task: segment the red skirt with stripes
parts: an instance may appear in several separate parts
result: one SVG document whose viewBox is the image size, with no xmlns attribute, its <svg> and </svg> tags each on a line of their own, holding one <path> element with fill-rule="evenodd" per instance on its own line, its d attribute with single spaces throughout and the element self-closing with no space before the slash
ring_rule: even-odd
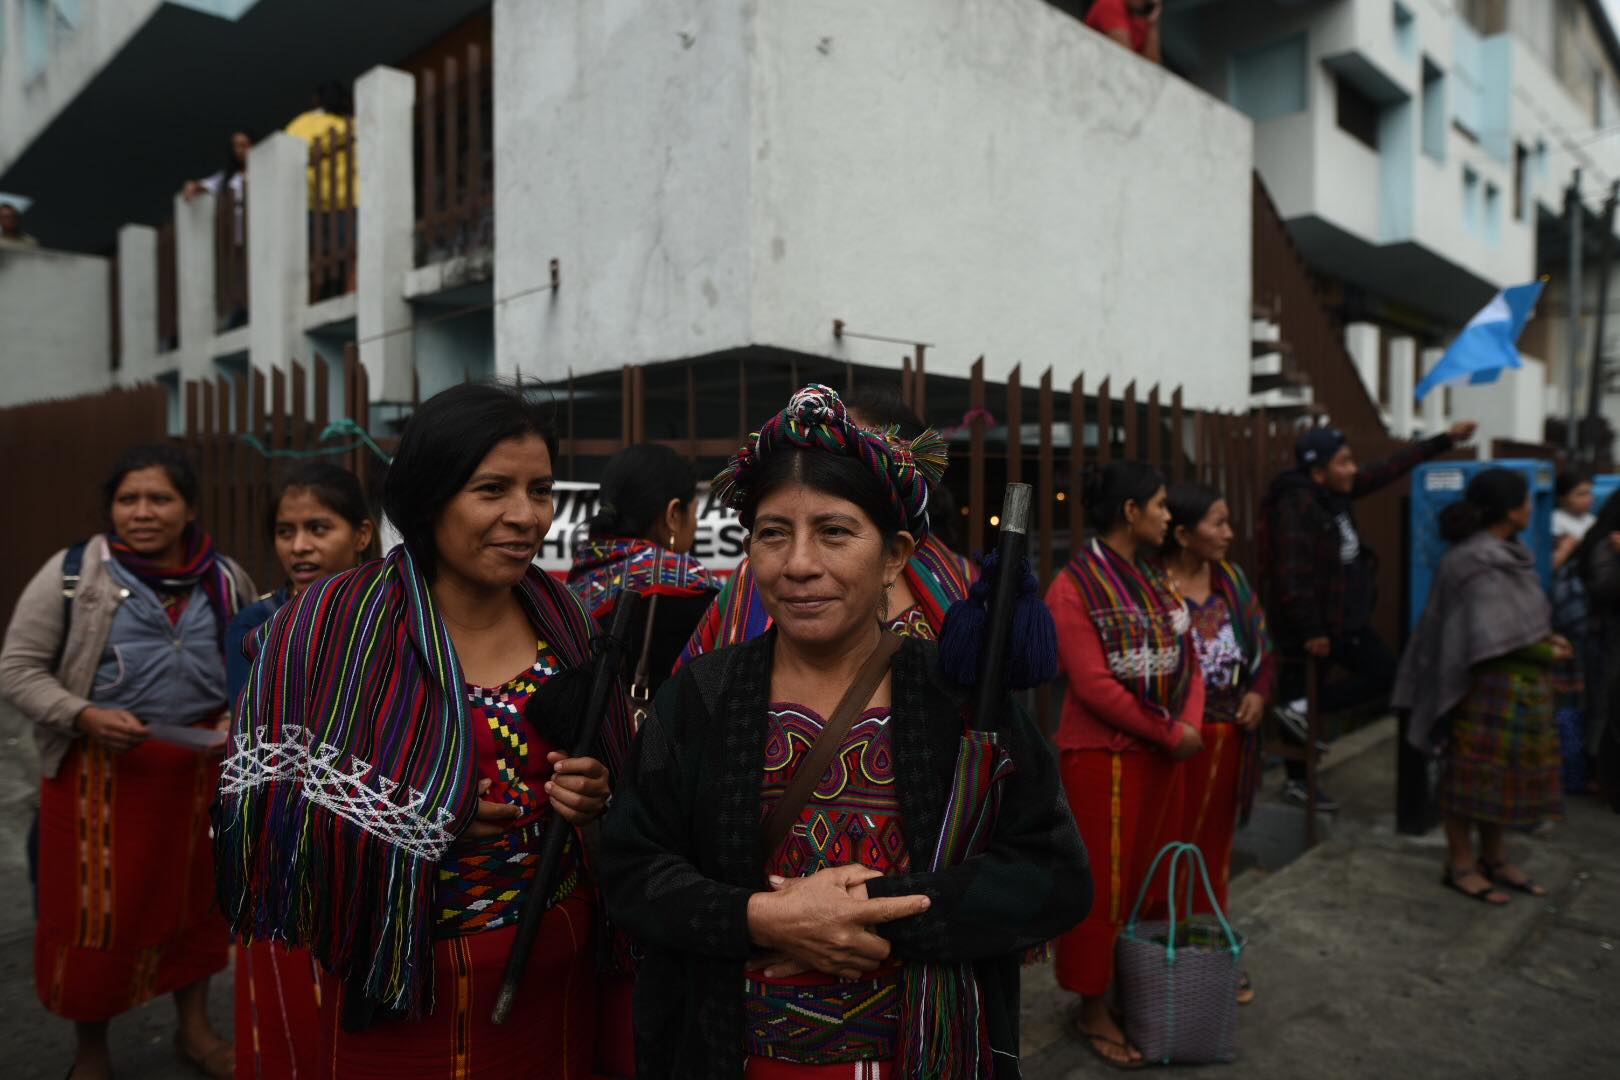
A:
<svg viewBox="0 0 1620 1080">
<path fill-rule="evenodd" d="M 266 942 L 258 942 L 237 947 L 235 974 L 235 1028 L 236 1076 L 239 1080 L 293 1080 L 314 1077 L 321 1057 L 320 988 L 319 969 L 308 950 Z"/>
<path fill-rule="evenodd" d="M 207 813 L 217 785 L 220 757 L 151 740 L 121 755 L 112 755 L 87 739 L 72 746 L 56 777 L 42 780 L 40 813 L 39 914 L 35 938 L 35 983 L 40 1000 L 51 1013 L 76 1021 L 104 1022 L 154 997 L 186 987 L 226 967 L 229 931 L 214 902 L 214 866 Z"/>
<path fill-rule="evenodd" d="M 1204 857 L 1217 903 L 1226 911 L 1232 853 L 1238 813 L 1240 773 L 1246 733 L 1231 723 L 1208 723 L 1203 729 L 1205 749 L 1180 765 L 1184 790 L 1182 822 L 1179 834 L 1168 838 L 1196 843 Z M 1199 881 L 1193 891 L 1193 913 L 1210 914 L 1207 898 Z"/>
<path fill-rule="evenodd" d="M 1131 911 L 1155 855 L 1180 827 L 1182 793 L 1178 765 L 1162 753 L 1146 751 L 1066 750 L 1061 753 L 1060 769 L 1067 796 L 1090 858 L 1095 890 L 1093 905 L 1087 918 L 1057 941 L 1055 971 L 1060 986 L 1088 997 L 1106 994 L 1113 981 L 1115 941 Z"/>
<path fill-rule="evenodd" d="M 321 1075 L 337 1080 L 515 1080 L 586 1080 L 594 1076 L 598 1011 L 596 955 L 593 937 L 593 898 L 589 890 L 579 889 L 544 915 L 512 1015 L 499 1027 L 490 1018 L 517 927 L 513 925 L 434 941 L 434 1009 L 420 1020 L 386 1020 L 356 1034 L 341 1029 L 343 987 L 329 976 L 323 978 L 321 1017 L 324 1041 Z"/>
</svg>

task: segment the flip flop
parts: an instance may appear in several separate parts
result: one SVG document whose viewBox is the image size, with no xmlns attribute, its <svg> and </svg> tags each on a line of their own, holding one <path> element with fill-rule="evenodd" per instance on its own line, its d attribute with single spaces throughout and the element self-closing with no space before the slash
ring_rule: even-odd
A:
<svg viewBox="0 0 1620 1080">
<path fill-rule="evenodd" d="M 1239 1006 L 1250 1005 L 1255 999 L 1255 992 L 1248 974 L 1245 972 L 1240 974 L 1240 979 L 1237 991 L 1236 1001 Z"/>
<path fill-rule="evenodd" d="M 1466 889 L 1459 883 L 1458 878 L 1475 871 L 1446 868 L 1441 879 L 1442 885 L 1455 890 L 1467 897 L 1497 907 L 1506 906 L 1511 900 L 1497 890 L 1494 885 L 1489 885 L 1477 890 Z M 1501 897 L 1500 901 L 1491 899 L 1493 895 Z"/>
<path fill-rule="evenodd" d="M 1109 1056 L 1096 1045 L 1100 1042 L 1128 1052 L 1132 1048 L 1125 1042 L 1106 1035 L 1089 1033 L 1076 1022 L 1072 1029 L 1085 1043 L 1089 1052 L 1101 1062 L 1113 1068 L 1127 1071 L 1141 1068 L 1146 1064 L 1144 1060 L 1129 1061 L 1120 1061 Z"/>
<path fill-rule="evenodd" d="M 202 1054 L 195 1054 L 185 1046 L 178 1031 L 173 1040 L 174 1051 L 179 1059 L 201 1074 L 220 1080 L 228 1080 L 235 1075 L 235 1057 L 233 1044 L 223 1040 L 216 1044 L 212 1050 Z"/>
<path fill-rule="evenodd" d="M 1480 858 L 1478 865 L 1479 871 L 1497 887 L 1511 889 L 1533 897 L 1543 898 L 1548 894 L 1548 890 L 1533 879 L 1521 869 L 1519 873 L 1524 874 L 1523 882 L 1515 882 L 1500 875 L 1500 871 L 1509 864 L 1502 862 L 1492 863 Z"/>
</svg>

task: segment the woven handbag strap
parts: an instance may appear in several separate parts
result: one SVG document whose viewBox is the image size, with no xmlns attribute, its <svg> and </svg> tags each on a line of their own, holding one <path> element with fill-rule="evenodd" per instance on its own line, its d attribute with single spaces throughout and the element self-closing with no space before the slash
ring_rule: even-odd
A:
<svg viewBox="0 0 1620 1080">
<path fill-rule="evenodd" d="M 887 673 L 890 660 L 901 644 L 900 636 L 884 631 L 877 646 L 870 655 L 798 766 L 793 778 L 767 820 L 761 836 L 762 860 L 767 863 L 798 818 L 815 787 L 828 768 L 857 716 L 869 701 Z"/>
</svg>

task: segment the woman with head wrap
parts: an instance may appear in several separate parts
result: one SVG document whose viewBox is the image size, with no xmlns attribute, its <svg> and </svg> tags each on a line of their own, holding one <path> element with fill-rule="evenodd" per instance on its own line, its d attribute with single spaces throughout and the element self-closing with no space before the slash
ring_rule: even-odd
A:
<svg viewBox="0 0 1620 1080">
<path fill-rule="evenodd" d="M 718 483 L 750 531 L 749 556 L 772 628 L 752 641 L 698 657 L 663 687 L 605 827 L 604 876 L 612 917 L 646 946 L 636 998 L 637 1058 L 642 1077 L 863 1077 L 883 1075 L 1014 1076 L 1017 1069 L 1019 967 L 1024 951 L 1061 933 L 1084 914 L 1090 895 L 1084 851 L 1059 790 L 1056 765 L 1043 737 L 1011 701 L 988 722 L 1016 774 L 1004 784 L 980 854 L 945 869 L 932 869 L 969 708 L 964 690 L 938 671 L 932 643 L 891 634 L 892 594 L 917 541 L 928 532 L 928 482 L 943 465 L 943 445 L 928 433 L 908 444 L 855 425 L 832 390 L 814 384 L 802 390 L 741 449 Z M 916 1009 L 930 972 L 968 972 L 950 1009 Z"/>
</svg>

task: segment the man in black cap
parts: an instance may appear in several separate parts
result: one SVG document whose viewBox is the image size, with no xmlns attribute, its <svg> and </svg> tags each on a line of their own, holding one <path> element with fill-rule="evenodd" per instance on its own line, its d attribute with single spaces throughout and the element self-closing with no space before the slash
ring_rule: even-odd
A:
<svg viewBox="0 0 1620 1080">
<path fill-rule="evenodd" d="M 1370 623 L 1376 596 L 1376 557 L 1362 542 L 1353 517 L 1353 502 L 1397 481 L 1419 464 L 1448 451 L 1474 434 L 1476 423 L 1459 420 L 1448 431 L 1406 449 L 1384 461 L 1360 468 L 1344 434 L 1335 428 L 1316 427 L 1300 435 L 1295 446 L 1296 468 L 1278 475 L 1262 502 L 1262 554 L 1271 584 L 1268 615 L 1283 658 L 1281 704 L 1276 711 L 1283 728 L 1303 745 L 1306 735 L 1303 656 L 1329 661 L 1344 674 L 1321 686 L 1318 703 L 1321 712 L 1330 713 L 1386 699 L 1394 680 L 1397 660 Z M 1284 797 L 1301 805 L 1306 801 L 1305 764 L 1290 760 Z M 1332 811 L 1338 804 L 1318 787 L 1317 808 Z"/>
</svg>

